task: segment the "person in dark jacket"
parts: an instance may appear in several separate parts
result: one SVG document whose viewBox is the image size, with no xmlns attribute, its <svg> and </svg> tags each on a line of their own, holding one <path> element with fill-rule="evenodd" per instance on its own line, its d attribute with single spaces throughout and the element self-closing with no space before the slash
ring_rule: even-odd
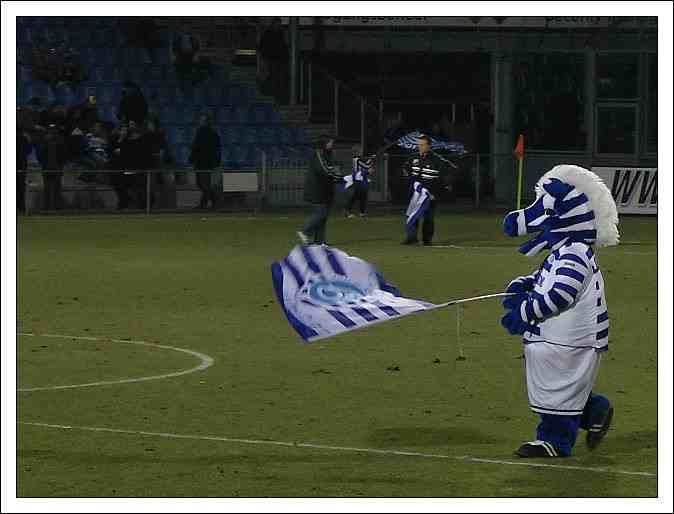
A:
<svg viewBox="0 0 674 514">
<path fill-rule="evenodd" d="M 289 50 L 285 40 L 284 33 L 280 18 L 274 18 L 271 24 L 261 36 L 258 48 L 264 64 L 268 72 L 268 76 L 262 88 L 269 86 L 269 92 L 281 103 L 287 102 L 287 89 L 286 85 L 288 73 L 289 59 Z"/>
<path fill-rule="evenodd" d="M 26 181 L 27 159 L 31 151 L 32 145 L 31 138 L 28 130 L 20 122 L 20 116 L 17 116 L 17 135 L 16 148 L 17 170 L 17 208 L 20 213 L 25 213 L 25 197 Z"/>
<path fill-rule="evenodd" d="M 193 165 L 195 170 L 212 170 L 220 165 L 221 157 L 221 148 L 219 135 L 213 127 L 213 121 L 210 115 L 205 114 L 200 117 L 200 125 L 195 136 L 192 146 L 190 161 Z M 217 201 L 217 195 L 211 184 L 211 178 L 212 172 L 196 171 L 196 182 L 201 191 L 200 208 L 206 208 L 209 206 L 214 207 Z"/>
<path fill-rule="evenodd" d="M 58 126 L 54 124 L 50 124 L 44 138 L 38 146 L 37 157 L 43 168 L 44 197 L 43 206 L 45 210 L 53 210 L 62 208 L 62 198 L 61 193 L 63 170 L 66 159 L 66 147 L 65 140 Z"/>
<path fill-rule="evenodd" d="M 334 139 L 324 135 L 320 139 L 318 147 L 313 153 L 305 179 L 304 194 L 304 200 L 312 204 L 314 209 L 312 214 L 303 228 L 296 233 L 303 244 L 309 244 L 312 235 L 314 244 L 326 244 L 325 238 L 327 221 L 330 209 L 333 203 L 335 194 L 335 183 L 343 178 L 336 172 L 333 160 L 332 151 L 334 144 Z"/>
<path fill-rule="evenodd" d="M 430 193 L 430 204 L 423 217 L 422 236 L 424 245 L 431 246 L 434 233 L 434 220 L 437 198 L 448 185 L 448 167 L 449 162 L 441 158 L 431 150 L 431 141 L 429 137 L 423 134 L 418 137 L 419 153 L 411 157 L 403 164 L 402 175 L 409 178 L 411 192 L 413 182 L 420 182 Z M 405 240 L 401 243 L 409 245 L 418 243 L 417 232 L 419 223 L 415 223 L 408 231 Z"/>
<path fill-rule="evenodd" d="M 117 116 L 121 123 L 127 123 L 131 121 L 135 122 L 139 126 L 143 126 L 148 112 L 148 106 L 143 94 L 139 87 L 134 83 L 130 81 L 126 81 L 123 85 L 122 90 L 122 95 L 119 106 Z"/>
</svg>

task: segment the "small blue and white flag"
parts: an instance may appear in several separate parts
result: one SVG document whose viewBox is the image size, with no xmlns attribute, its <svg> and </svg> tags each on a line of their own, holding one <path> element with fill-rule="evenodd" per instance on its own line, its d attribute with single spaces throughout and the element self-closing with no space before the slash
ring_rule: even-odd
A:
<svg viewBox="0 0 674 514">
<path fill-rule="evenodd" d="M 372 167 L 372 160 L 364 161 L 356 156 L 353 160 L 353 164 L 352 173 L 343 177 L 344 184 L 343 187 L 345 190 L 357 183 L 367 186 L 369 183 L 369 174 Z"/>
<path fill-rule="evenodd" d="M 402 297 L 395 287 L 385 282 L 383 277 L 372 264 L 337 249 L 324 245 L 296 246 L 285 259 L 273 263 L 271 267 L 273 285 L 279 302 L 290 324 L 306 342 L 312 342 L 418 312 L 437 308 L 441 306 L 420 300 Z"/>
<path fill-rule="evenodd" d="M 413 191 L 406 213 L 406 226 L 408 231 L 412 230 L 420 217 L 423 216 L 429 207 L 432 196 L 428 190 L 418 181 L 414 181 L 412 187 Z"/>
</svg>

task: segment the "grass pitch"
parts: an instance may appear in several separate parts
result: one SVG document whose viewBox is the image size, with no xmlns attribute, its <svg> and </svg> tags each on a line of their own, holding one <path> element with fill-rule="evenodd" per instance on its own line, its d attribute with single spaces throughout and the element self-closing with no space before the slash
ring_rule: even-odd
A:
<svg viewBox="0 0 674 514">
<path fill-rule="evenodd" d="M 29 217 L 18 220 L 18 331 L 36 336 L 17 336 L 18 388 L 51 387 L 168 374 L 200 364 L 194 356 L 172 350 L 110 341 L 129 339 L 192 350 L 214 358 L 213 365 L 199 372 L 156 380 L 79 388 L 17 392 L 17 421 L 75 427 L 70 429 L 17 424 L 17 495 L 31 497 L 286 497 L 657 496 L 657 480 L 653 476 L 620 474 L 613 471 L 656 473 L 657 449 L 657 303 L 656 218 L 623 217 L 621 221 L 622 246 L 598 250 L 598 259 L 606 280 L 608 308 L 611 319 L 610 349 L 603 360 L 596 389 L 611 398 L 616 408 L 613 429 L 595 453 L 587 452 L 582 431 L 572 458 L 543 462 L 573 469 L 511 465 L 513 449 L 534 436 L 536 417 L 527 407 L 519 339 L 507 335 L 498 322 L 503 310 L 497 300 L 464 305 L 461 340 L 467 360 L 459 360 L 454 309 L 425 313 L 309 345 L 300 343 L 275 300 L 268 266 L 296 245 L 294 234 L 305 218 L 299 215 L 194 215 L 66 217 Z M 385 215 L 366 220 L 332 217 L 327 234 L 331 244 L 373 263 L 406 295 L 436 302 L 501 291 L 512 277 L 534 269 L 540 261 L 517 254 L 517 242 L 500 235 L 500 215 L 443 213 L 436 220 L 436 243 L 450 248 L 401 247 L 402 216 Z M 90 337 L 96 340 L 46 337 L 41 334 Z M 463 455 L 497 462 L 462 460 Z M 158 434 L 182 434 L 185 438 L 163 437 Z"/>
</svg>

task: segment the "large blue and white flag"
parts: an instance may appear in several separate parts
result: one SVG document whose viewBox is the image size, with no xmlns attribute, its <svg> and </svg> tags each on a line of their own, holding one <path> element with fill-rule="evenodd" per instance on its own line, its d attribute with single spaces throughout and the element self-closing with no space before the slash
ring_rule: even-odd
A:
<svg viewBox="0 0 674 514">
<path fill-rule="evenodd" d="M 431 150 L 446 150 L 462 154 L 466 153 L 465 147 L 462 143 L 456 142 L 452 142 L 429 136 L 431 141 Z M 421 133 L 418 129 L 400 137 L 396 142 L 397 146 L 409 150 L 417 150 L 419 146 L 418 139 Z"/>
<path fill-rule="evenodd" d="M 324 245 L 296 246 L 284 260 L 272 263 L 272 279 L 277 298 L 290 324 L 305 341 L 312 342 L 421 311 L 433 309 L 443 306 L 419 300 L 402 297 L 395 287 L 385 282 L 383 277 L 372 264 L 337 249 Z"/>
<path fill-rule="evenodd" d="M 432 197 L 430 193 L 419 181 L 415 181 L 412 186 L 412 194 L 406 213 L 406 226 L 408 231 L 412 230 L 420 217 L 423 216 L 426 211 L 429 207 Z"/>
</svg>

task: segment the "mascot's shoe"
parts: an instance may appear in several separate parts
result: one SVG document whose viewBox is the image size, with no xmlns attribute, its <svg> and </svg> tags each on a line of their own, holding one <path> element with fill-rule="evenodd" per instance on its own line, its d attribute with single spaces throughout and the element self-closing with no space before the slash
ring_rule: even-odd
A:
<svg viewBox="0 0 674 514">
<path fill-rule="evenodd" d="M 515 451 L 515 455 L 524 458 L 552 458 L 561 456 L 555 447 L 549 442 L 538 440 L 525 443 Z"/>
<path fill-rule="evenodd" d="M 593 424 L 588 430 L 586 438 L 586 443 L 589 450 L 594 450 L 604 438 L 610 427 L 614 412 L 612 405 L 606 412 L 601 423 Z"/>
</svg>

